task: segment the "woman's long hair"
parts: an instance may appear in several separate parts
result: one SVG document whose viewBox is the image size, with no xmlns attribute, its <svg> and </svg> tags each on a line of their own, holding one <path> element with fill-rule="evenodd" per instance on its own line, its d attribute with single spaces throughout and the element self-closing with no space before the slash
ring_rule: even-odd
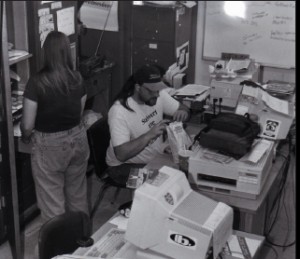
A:
<svg viewBox="0 0 300 259">
<path fill-rule="evenodd" d="M 63 33 L 58 31 L 51 31 L 47 36 L 42 49 L 44 65 L 38 75 L 43 90 L 49 88 L 67 95 L 72 88 L 75 88 L 82 83 L 82 79 L 81 74 L 73 70 L 73 66 L 71 53 L 70 44 L 68 37 Z"/>
</svg>

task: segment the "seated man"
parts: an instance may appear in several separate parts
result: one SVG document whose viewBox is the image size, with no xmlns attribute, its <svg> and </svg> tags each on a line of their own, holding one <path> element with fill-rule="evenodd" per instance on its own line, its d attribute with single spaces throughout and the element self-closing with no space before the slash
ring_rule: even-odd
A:
<svg viewBox="0 0 300 259">
<path fill-rule="evenodd" d="M 189 109 L 170 96 L 167 91 L 163 89 L 168 87 L 162 81 L 161 74 L 158 68 L 154 66 L 143 66 L 134 73 L 126 82 L 109 111 L 108 116 L 108 122 L 111 136 L 110 145 L 107 151 L 106 157 L 106 161 L 109 167 L 108 172 L 109 176 L 117 182 L 125 185 L 129 175 L 131 168 L 135 167 L 139 168 L 143 167 L 158 154 L 163 152 L 163 140 L 162 135 L 165 131 L 169 120 L 163 119 L 164 115 L 172 116 L 175 121 L 184 121 L 188 119 L 189 115 Z"/>
</svg>

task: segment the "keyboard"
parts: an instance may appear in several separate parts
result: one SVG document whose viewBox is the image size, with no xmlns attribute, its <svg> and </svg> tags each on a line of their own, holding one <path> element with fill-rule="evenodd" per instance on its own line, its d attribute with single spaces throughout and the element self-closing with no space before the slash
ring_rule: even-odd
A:
<svg viewBox="0 0 300 259">
<path fill-rule="evenodd" d="M 89 249 L 90 250 L 83 255 L 85 256 L 99 258 L 112 258 L 125 244 L 125 240 L 124 238 L 125 234 L 125 230 L 117 229 L 118 228 L 113 228 L 108 232 L 95 244 Z"/>
</svg>

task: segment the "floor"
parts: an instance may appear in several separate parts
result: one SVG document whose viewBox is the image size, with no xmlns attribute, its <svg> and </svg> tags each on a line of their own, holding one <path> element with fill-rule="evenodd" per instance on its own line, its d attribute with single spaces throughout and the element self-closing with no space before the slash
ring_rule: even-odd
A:
<svg viewBox="0 0 300 259">
<path fill-rule="evenodd" d="M 288 176 L 285 188 L 284 202 L 279 203 L 281 204 L 276 222 L 270 236 L 271 241 L 279 245 L 292 243 L 295 239 L 295 163 L 292 159 L 292 166 Z M 111 200 L 113 200 L 114 188 L 110 188 L 107 192 L 104 199 L 95 214 L 93 221 L 93 231 L 95 231 L 104 223 L 116 212 L 119 205 L 131 199 L 131 193 L 127 190 L 122 190 L 115 203 L 111 205 Z M 37 242 L 39 226 L 39 217 L 37 217 L 30 222 L 22 233 L 22 239 L 24 259 L 38 259 L 36 246 Z M 277 246 L 271 246 L 267 243 L 262 247 L 259 259 L 296 259 L 295 245 L 285 248 Z M 89 195 L 91 202 L 94 202 L 97 191 L 101 185 L 94 175 L 88 177 Z M 12 259 L 10 248 L 8 242 L 7 242 L 0 246 L 0 259 Z"/>
</svg>

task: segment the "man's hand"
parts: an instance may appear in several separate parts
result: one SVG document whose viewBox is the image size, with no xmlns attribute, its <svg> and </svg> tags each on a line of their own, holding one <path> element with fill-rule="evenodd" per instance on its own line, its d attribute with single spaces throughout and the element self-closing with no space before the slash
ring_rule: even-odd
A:
<svg viewBox="0 0 300 259">
<path fill-rule="evenodd" d="M 169 145 L 165 147 L 163 151 L 165 154 L 172 154 L 172 151 L 170 146 Z"/>
<path fill-rule="evenodd" d="M 161 135 L 166 131 L 166 127 L 170 121 L 165 119 L 161 121 L 151 128 L 148 133 L 151 140 L 154 139 L 155 139 Z"/>
<path fill-rule="evenodd" d="M 180 104 L 178 109 L 173 115 L 173 120 L 177 121 L 181 121 L 183 122 L 188 120 L 190 115 L 190 111 L 188 107 L 185 105 L 181 103 Z"/>
<path fill-rule="evenodd" d="M 184 121 L 188 120 L 189 116 L 189 113 L 185 110 L 178 110 L 174 113 L 173 118 L 176 121 Z"/>
<path fill-rule="evenodd" d="M 114 147 L 114 151 L 116 156 L 119 161 L 124 162 L 140 153 L 143 149 L 151 143 L 158 137 L 163 134 L 166 129 L 166 127 L 170 121 L 168 120 L 162 120 L 151 128 L 148 132 L 133 140 L 127 142 L 121 145 Z"/>
</svg>

